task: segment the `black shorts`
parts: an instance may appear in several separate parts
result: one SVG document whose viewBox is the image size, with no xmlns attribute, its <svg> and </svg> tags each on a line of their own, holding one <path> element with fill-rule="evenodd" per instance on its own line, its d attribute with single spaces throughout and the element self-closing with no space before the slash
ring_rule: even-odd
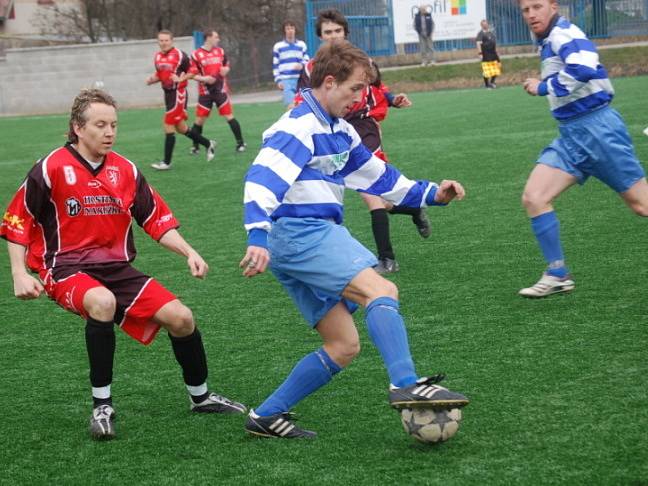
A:
<svg viewBox="0 0 648 486">
<path fill-rule="evenodd" d="M 381 148 L 381 133 L 379 124 L 373 118 L 368 117 L 364 118 L 354 118 L 348 122 L 355 128 L 363 143 L 372 153 Z"/>
</svg>

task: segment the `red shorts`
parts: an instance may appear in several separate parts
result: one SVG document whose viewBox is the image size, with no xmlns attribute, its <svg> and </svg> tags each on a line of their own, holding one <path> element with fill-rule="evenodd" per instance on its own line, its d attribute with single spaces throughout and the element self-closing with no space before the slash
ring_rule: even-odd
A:
<svg viewBox="0 0 648 486">
<path fill-rule="evenodd" d="M 175 126 L 188 118 L 187 107 L 187 92 L 185 88 L 181 88 L 173 90 L 164 90 L 166 111 L 164 118 L 164 124 Z"/>
<path fill-rule="evenodd" d="M 209 117 L 213 105 L 215 104 L 220 116 L 227 116 L 232 115 L 233 111 L 229 95 L 225 92 L 220 92 L 209 94 L 199 96 L 198 103 L 196 107 L 196 116 L 205 118 Z"/>
<path fill-rule="evenodd" d="M 140 272 L 127 263 L 118 262 L 101 265 L 89 265 L 73 268 L 49 270 L 41 274 L 47 295 L 64 309 L 86 318 L 88 314 L 82 303 L 86 292 L 95 287 L 104 287 L 113 293 L 116 299 L 116 309 L 114 321 L 128 334 L 145 345 L 151 343 L 161 326 L 151 321 L 158 310 L 177 297 L 152 278 Z"/>
</svg>

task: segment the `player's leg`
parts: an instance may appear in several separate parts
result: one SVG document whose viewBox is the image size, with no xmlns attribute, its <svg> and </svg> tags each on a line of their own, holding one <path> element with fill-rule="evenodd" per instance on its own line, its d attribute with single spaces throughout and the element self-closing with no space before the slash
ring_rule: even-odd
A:
<svg viewBox="0 0 648 486">
<path fill-rule="evenodd" d="M 620 195 L 626 204 L 638 215 L 644 217 L 648 217 L 648 184 L 645 177 L 644 177 L 631 186 L 626 192 L 620 193 Z"/>
<path fill-rule="evenodd" d="M 344 302 L 338 302 L 317 324 L 315 328 L 323 339 L 323 346 L 317 350 L 304 356 L 295 366 L 286 379 L 265 401 L 250 414 L 246 429 L 250 433 L 260 436 L 290 438 L 308 438 L 316 436 L 314 432 L 301 429 L 292 422 L 288 413 L 295 405 L 330 382 L 332 378 L 351 362 L 360 350 L 359 337 L 351 315 Z"/>
<path fill-rule="evenodd" d="M 364 193 L 360 193 L 361 197 L 369 210 L 371 217 L 372 231 L 377 250 L 377 254 L 379 262 L 376 267 L 376 271 L 382 274 L 398 272 L 399 266 L 395 259 L 395 255 L 393 249 L 390 238 L 389 218 L 384 201 L 380 197 Z"/>
<path fill-rule="evenodd" d="M 469 402 L 465 396 L 434 384 L 442 379 L 441 375 L 419 378 L 416 373 L 414 363 L 410 352 L 407 333 L 404 322 L 399 310 L 398 289 L 396 285 L 377 274 L 373 269 L 367 268 L 356 275 L 342 292 L 344 297 L 365 307 L 366 311 L 365 319 L 370 338 L 379 351 L 390 379 L 390 403 L 394 408 L 414 407 L 453 408 L 466 406 Z"/>
<path fill-rule="evenodd" d="M 244 152 L 246 149 L 246 145 L 244 141 L 240 124 L 234 116 L 231 101 L 227 93 L 222 92 L 217 95 L 217 103 L 219 114 L 226 119 L 232 133 L 236 141 L 236 152 Z"/>
<path fill-rule="evenodd" d="M 207 139 L 201 135 L 196 133 L 188 127 L 188 126 L 184 120 L 175 126 L 175 130 L 180 133 L 192 140 L 194 144 L 199 144 L 206 148 L 207 152 L 207 161 L 211 161 L 214 157 L 215 153 L 216 142 Z"/>
<path fill-rule="evenodd" d="M 195 325 L 191 310 L 178 300 L 178 298 L 166 303 L 156 311 L 151 320 L 166 329 L 168 332 L 175 358 L 182 369 L 184 381 L 191 398 L 191 410 L 197 412 L 222 413 L 242 413 L 246 411 L 245 406 L 209 391 L 207 385 L 207 378 L 208 372 L 207 361 L 201 334 Z"/>
<path fill-rule="evenodd" d="M 197 112 L 196 117 L 192 126 L 191 129 L 192 132 L 199 135 L 202 135 L 205 122 L 207 117 L 198 115 L 198 106 L 196 110 Z M 199 152 L 199 143 L 194 141 L 190 150 L 190 155 L 197 155 Z"/>
<path fill-rule="evenodd" d="M 566 265 L 560 237 L 560 224 L 553 207 L 553 202 L 559 195 L 578 181 L 577 176 L 562 169 L 539 162 L 532 171 L 527 181 L 522 198 L 522 202 L 527 212 L 533 232 L 547 264 L 546 271 L 538 282 L 533 286 L 520 290 L 520 295 L 527 297 L 543 297 L 556 293 L 569 291 L 574 288 L 574 283 L 569 275 L 569 271 Z M 545 152 L 544 157 L 555 157 L 551 153 Z"/>
</svg>

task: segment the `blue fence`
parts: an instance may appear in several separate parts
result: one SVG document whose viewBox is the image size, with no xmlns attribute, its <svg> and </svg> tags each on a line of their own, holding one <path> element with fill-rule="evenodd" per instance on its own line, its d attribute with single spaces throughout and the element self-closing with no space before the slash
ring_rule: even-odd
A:
<svg viewBox="0 0 648 486">
<path fill-rule="evenodd" d="M 319 11 L 330 8 L 338 8 L 347 18 L 350 29 L 349 40 L 363 49 L 372 56 L 391 55 L 396 52 L 393 34 L 392 0 L 306 0 L 306 39 L 311 55 L 316 51 L 320 43 L 315 31 L 315 21 Z M 592 38 L 620 37 L 625 36 L 648 36 L 648 0 L 560 0 L 560 13 L 579 26 Z M 487 17 L 497 36 L 498 44 L 502 46 L 528 44 L 532 42 L 531 34 L 520 13 L 517 0 L 486 0 Z M 473 38 L 435 42 L 435 49 L 442 51 L 462 49 L 474 47 Z M 405 53 L 418 52 L 418 44 L 404 44 Z"/>
</svg>

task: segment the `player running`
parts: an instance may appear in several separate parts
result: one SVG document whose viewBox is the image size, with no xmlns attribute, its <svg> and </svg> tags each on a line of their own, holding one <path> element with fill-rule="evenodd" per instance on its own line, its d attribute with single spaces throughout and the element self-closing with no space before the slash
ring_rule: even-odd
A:
<svg viewBox="0 0 648 486">
<path fill-rule="evenodd" d="M 163 124 L 165 136 L 164 157 L 162 161 L 150 165 L 157 170 L 170 170 L 175 142 L 175 132 L 181 133 L 194 141 L 196 145 L 200 144 L 206 148 L 207 161 L 211 161 L 215 155 L 216 143 L 205 138 L 200 134 L 189 129 L 185 121 L 188 117 L 186 109 L 187 103 L 187 80 L 194 76 L 189 72 L 190 66 L 190 60 L 186 53 L 173 46 L 173 34 L 167 30 L 161 30 L 157 37 L 160 50 L 154 57 L 155 73 L 147 78 L 146 83 L 150 85 L 160 82 L 164 92 L 166 111 Z"/>
<path fill-rule="evenodd" d="M 115 347 L 115 323 L 140 343 L 149 344 L 162 326 L 167 330 L 176 359 L 182 369 L 183 378 L 190 396 L 190 409 L 195 412 L 220 413 L 244 413 L 244 406 L 209 391 L 207 387 L 207 363 L 201 335 L 196 326 L 191 311 L 174 295 L 154 279 L 130 266 L 136 255 L 132 228 L 133 218 L 148 235 L 169 250 L 186 257 L 190 272 L 195 278 L 204 278 L 209 270 L 206 262 L 183 238 L 177 230 L 178 222 L 160 195 L 148 184 L 136 165 L 112 150 L 117 130 L 116 104 L 112 97 L 99 89 L 80 92 L 74 101 L 71 112 L 67 145 L 53 151 L 34 165 L 9 205 L 0 227 L 0 235 L 7 240 L 15 295 L 21 299 L 34 299 L 44 292 L 60 306 L 86 320 L 85 337 L 90 366 L 93 406 L 90 422 L 90 435 L 97 440 L 115 438 L 114 420 L 115 416 L 111 393 Z M 26 267 L 38 274 L 39 280 L 29 274 Z"/>
<path fill-rule="evenodd" d="M 436 384 L 441 377 L 418 377 L 410 354 L 406 328 L 400 314 L 397 287 L 374 271 L 377 259 L 342 226 L 344 188 L 380 195 L 395 204 L 417 207 L 445 204 L 464 197 L 464 188 L 457 181 L 444 181 L 439 185 L 426 181 L 411 181 L 375 156 L 363 145 L 357 132 L 343 118 L 360 98 L 373 74 L 369 58 L 363 51 L 343 40 L 325 43 L 317 53 L 311 77 L 312 90 L 303 91 L 304 101 L 263 133 L 263 147 L 245 177 L 245 226 L 248 232 L 248 248 L 240 264 L 248 278 L 264 272 L 268 265 L 308 322 L 322 336 L 323 346 L 299 361 L 286 380 L 259 407 L 250 412 L 245 429 L 251 434 L 263 437 L 298 438 L 314 437 L 316 433 L 296 427 L 288 413 L 297 403 L 323 386 L 352 361 L 360 350 L 359 337 L 351 314 L 360 304 L 366 308 L 366 321 L 370 337 L 380 352 L 390 379 L 389 400 L 392 407 L 458 408 L 469 404 L 466 397 Z"/>
<path fill-rule="evenodd" d="M 557 0 L 518 0 L 523 17 L 536 36 L 542 63 L 542 80 L 528 78 L 522 86 L 532 96 L 547 96 L 552 114 L 559 123 L 559 135 L 541 153 L 527 181 L 522 198 L 535 236 L 547 264 L 546 271 L 535 285 L 520 290 L 519 294 L 525 297 L 538 298 L 573 290 L 575 285 L 564 258 L 560 236 L 560 225 L 553 207 L 553 200 L 576 183 L 583 184 L 589 176 L 594 176 L 616 191 L 630 208 L 639 216 L 648 216 L 648 188 L 644 170 L 637 158 L 625 124 L 618 112 L 609 106 L 615 93 L 605 68 L 600 62 L 596 47 L 578 27 L 559 15 Z"/>
<path fill-rule="evenodd" d="M 204 45 L 192 52 L 191 56 L 193 79 L 199 82 L 199 97 L 196 109 L 196 117 L 191 131 L 201 134 L 206 120 L 210 115 L 213 105 L 217 107 L 219 114 L 224 117 L 227 121 L 236 141 L 236 152 L 244 152 L 246 148 L 239 122 L 234 116 L 227 83 L 227 75 L 230 70 L 229 61 L 222 47 L 219 47 L 220 39 L 218 32 L 212 29 L 204 32 Z M 199 150 L 195 142 L 190 153 L 197 154 Z"/>
</svg>

